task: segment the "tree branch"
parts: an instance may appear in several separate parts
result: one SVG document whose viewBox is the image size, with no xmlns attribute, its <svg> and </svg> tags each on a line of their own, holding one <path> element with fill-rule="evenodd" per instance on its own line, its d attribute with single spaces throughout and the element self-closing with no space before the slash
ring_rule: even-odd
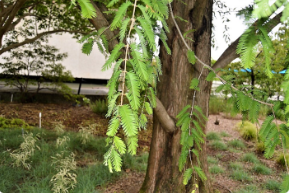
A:
<svg viewBox="0 0 289 193">
<path fill-rule="evenodd" d="M 162 103 L 157 97 L 156 99 L 156 103 L 157 103 L 155 108 L 154 109 L 154 113 L 158 118 L 158 119 L 161 124 L 163 128 L 167 133 L 171 133 L 177 130 L 177 128 L 173 119 L 170 117 Z"/>
<path fill-rule="evenodd" d="M 37 17 L 37 15 L 30 13 L 26 13 L 28 14 L 24 14 L 16 20 L 16 21 L 12 23 L 6 31 L 6 33 L 14 29 L 16 25 L 20 23 L 25 17 L 32 16 Z"/>
<path fill-rule="evenodd" d="M 72 33 L 78 33 L 86 35 L 84 34 L 87 34 L 77 30 L 72 31 L 63 29 L 57 29 L 59 30 L 48 31 L 40 33 L 36 36 L 34 38 L 26 39 L 23 41 L 18 43 L 12 44 L 4 48 L 0 49 L 0 55 L 4 54 L 3 53 L 19 47 L 26 44 L 31 43 L 40 38 L 46 35 L 57 33 L 63 32 Z"/>
<path fill-rule="evenodd" d="M 223 53 L 216 62 L 213 67 L 213 69 L 222 68 L 226 67 L 229 64 L 235 59 L 239 57 L 239 56 L 236 52 L 237 47 L 240 39 L 243 34 L 233 42 Z M 266 25 L 268 32 L 269 32 L 280 23 L 280 19 L 282 15 L 282 12 L 278 14 L 267 23 Z M 258 19 L 252 26 L 255 26 L 259 21 Z"/>
<path fill-rule="evenodd" d="M 94 7 L 96 11 L 97 17 L 95 17 L 91 19 L 89 19 L 90 22 L 95 28 L 97 30 L 101 29 L 102 27 L 106 27 L 110 26 L 111 22 L 111 18 L 107 15 L 102 12 L 107 11 L 107 8 L 104 6 L 91 0 L 91 3 Z M 115 38 L 118 33 L 118 30 L 113 31 L 109 30 L 106 30 L 104 33 L 109 41 L 109 52 L 111 52 L 115 46 L 115 45 L 119 43 L 117 39 Z"/>
</svg>

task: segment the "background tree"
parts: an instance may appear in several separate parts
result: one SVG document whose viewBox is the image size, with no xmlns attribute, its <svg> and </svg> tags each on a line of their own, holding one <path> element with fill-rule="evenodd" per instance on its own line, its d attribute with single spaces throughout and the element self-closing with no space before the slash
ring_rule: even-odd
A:
<svg viewBox="0 0 289 193">
<path fill-rule="evenodd" d="M 79 34 L 84 34 L 91 31 L 91 26 L 89 22 L 82 17 L 78 7 L 70 7 L 71 1 L 67 0 L 43 0 L 3 0 L 0 3 L 0 55 L 6 52 L 28 43 L 31 43 L 40 38 L 46 35 L 64 32 L 75 34 L 75 38 L 79 36 Z M 80 4 L 81 7 L 84 4 Z"/>
<path fill-rule="evenodd" d="M 273 73 L 272 77 L 270 78 L 267 77 L 263 48 L 260 46 L 258 50 L 259 52 L 256 57 L 255 65 L 249 69 L 245 69 L 241 64 L 241 62 L 232 63 L 226 67 L 222 73 L 224 78 L 231 82 L 240 89 L 244 89 L 252 93 L 256 97 L 265 101 L 270 97 L 276 94 L 278 98 L 282 94 L 281 89 L 281 84 L 283 80 L 285 72 L 288 67 L 287 50 L 286 46 L 288 41 L 288 30 L 282 26 L 275 35 L 275 39 L 272 41 L 273 47 L 275 51 L 270 54 L 271 62 L 270 66 Z"/>
<path fill-rule="evenodd" d="M 190 135 L 181 135 L 180 124 L 175 125 L 175 121 L 182 108 L 193 102 L 193 107 L 208 116 L 208 103 L 210 95 L 211 83 L 206 80 L 210 80 L 214 73 L 210 73 L 210 77 L 206 78 L 209 73 L 211 53 L 211 35 L 213 4 L 213 0 L 181 1 L 171 1 L 172 11 L 163 5 L 171 2 L 164 0 L 160 1 L 148 1 L 144 0 L 139 2 L 135 1 L 118 1 L 100 2 L 102 1 L 91 2 L 96 10 L 97 17 L 90 20 L 97 29 L 108 28 L 110 25 L 110 29 L 102 32 L 109 37 L 114 37 L 114 35 L 120 33 L 120 42 L 118 47 L 111 52 L 112 61 L 108 61 L 107 65 L 118 58 L 119 51 L 124 47 L 121 43 L 127 28 L 123 27 L 121 21 L 131 22 L 127 18 L 132 18 L 133 23 L 138 14 L 132 10 L 138 10 L 143 12 L 144 16 L 146 11 L 150 17 L 154 17 L 154 13 L 163 14 L 159 19 L 165 18 L 167 25 L 162 26 L 167 29 L 167 45 L 164 41 L 160 43 L 160 60 L 162 64 L 163 73 L 160 76 L 160 81 L 157 85 L 157 96 L 156 105 L 151 104 L 154 108 L 154 126 L 147 172 L 144 183 L 140 191 L 143 192 L 190 192 L 197 187 L 199 192 L 212 192 L 210 181 L 203 178 L 196 178 L 198 172 L 195 168 L 193 178 L 187 183 L 187 187 L 182 185 L 184 171 L 179 169 L 180 162 L 185 164 L 184 160 L 179 160 L 181 153 L 192 156 L 187 149 L 182 147 L 180 140 L 184 141 L 184 137 Z M 241 55 L 243 57 L 250 52 L 251 47 L 246 45 L 248 49 L 243 49 L 244 42 L 251 42 L 253 46 L 259 42 L 258 38 L 266 37 L 266 34 L 260 34 L 256 27 L 264 26 L 269 32 L 280 22 L 281 13 L 272 18 L 266 16 L 252 24 L 245 38 L 239 38 L 231 44 L 216 62 L 212 70 L 225 67 L 233 60 Z M 115 137 L 108 137 L 108 143 L 112 144 L 111 148 L 107 155 L 111 161 L 106 163 L 112 168 L 120 169 L 121 163 L 119 153 L 125 152 L 125 144 Z M 126 124 L 135 123 L 136 117 L 131 116 L 124 122 L 125 117 L 121 115 L 111 120 L 110 127 L 116 126 L 116 132 L 112 127 L 108 131 L 109 135 L 115 136 L 121 120 L 125 131 L 128 134 L 135 129 L 133 126 L 129 132 Z M 193 157 L 188 158 L 188 162 L 184 165 L 190 166 L 190 159 L 196 167 L 198 164 L 197 160 L 200 160 L 200 166 L 205 173 L 207 173 L 206 153 L 205 142 L 199 146 L 203 150 L 195 153 Z M 110 81 L 113 83 L 123 79 L 119 76 L 127 73 L 125 66 L 128 58 L 122 58 L 122 54 L 118 63 L 124 67 L 124 71 L 120 70 L 116 68 L 117 75 Z M 198 120 L 198 113 L 191 111 L 196 115 L 191 117 L 192 121 L 199 122 L 204 133 L 206 132 L 204 119 Z M 133 108 L 131 102 L 125 105 L 127 114 L 132 114 L 128 109 Z M 184 42 L 181 34 L 184 34 L 193 41 Z M 110 41 L 110 51 L 118 42 L 114 38 L 114 42 Z M 128 85 L 128 95 L 134 94 L 129 92 L 134 90 L 133 85 Z M 129 32 L 135 30 L 134 25 L 126 25 Z M 240 52 L 236 53 L 237 46 L 241 39 L 243 43 L 239 48 Z M 190 65 L 195 61 L 193 51 L 197 57 L 197 61 L 194 66 Z M 114 6 L 116 3 L 122 4 L 117 11 Z M 144 3 L 146 7 L 144 11 L 138 9 Z M 194 81 L 192 87 L 194 90 L 189 89 L 192 78 Z M 146 36 L 144 39 L 148 44 L 152 43 Z M 105 13 L 116 13 L 115 18 Z M 150 31 L 153 25 L 149 25 L 145 32 Z M 184 174 L 189 178 L 192 170 Z M 109 84 L 114 91 L 116 84 Z M 248 41 L 247 37 L 253 37 L 254 41 Z M 154 19 L 146 18 L 147 24 Z M 114 110 L 115 103 L 109 98 Z M 175 17 L 181 18 L 181 21 L 176 22 Z M 171 55 L 167 55 L 168 47 L 171 51 Z M 137 85 L 135 88 L 139 87 L 137 81 L 131 81 Z M 124 109 L 122 102 L 118 107 Z M 131 146 L 132 142 L 128 142 L 128 149 Z M 121 111 L 115 110 L 115 114 L 121 113 Z M 125 46 L 127 51 L 131 45 Z M 111 152 L 113 152 L 114 156 L 111 160 Z M 165 14 L 170 10 L 170 15 Z M 127 38 L 132 34 L 128 33 Z M 144 24 L 140 24 L 142 29 Z"/>
<path fill-rule="evenodd" d="M 65 71 L 65 67 L 61 65 L 60 61 L 67 57 L 67 53 L 59 53 L 59 50 L 52 46 L 47 45 L 43 45 L 43 37 L 42 40 L 37 40 L 34 42 L 15 49 L 10 52 L 9 56 L 3 57 L 6 62 L 0 63 L 0 67 L 3 71 L 2 70 L 1 76 L 5 79 L 1 80 L 4 81 L 6 86 L 14 87 L 18 88 L 21 93 L 24 100 L 27 99 L 27 93 L 32 92 L 38 93 L 40 90 L 47 89 L 71 95 L 71 89 L 62 82 L 70 82 L 75 81 L 70 71 Z"/>
</svg>

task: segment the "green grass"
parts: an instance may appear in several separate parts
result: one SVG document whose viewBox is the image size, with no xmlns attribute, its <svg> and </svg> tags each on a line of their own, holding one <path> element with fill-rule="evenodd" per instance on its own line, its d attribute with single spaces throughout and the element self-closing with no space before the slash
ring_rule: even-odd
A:
<svg viewBox="0 0 289 193">
<path fill-rule="evenodd" d="M 219 160 L 213 157 L 209 156 L 207 158 L 207 162 L 210 164 L 217 164 Z"/>
<path fill-rule="evenodd" d="M 241 140 L 235 139 L 233 140 L 232 140 L 227 143 L 229 147 L 231 147 L 239 149 L 245 149 L 246 147 L 246 146 Z"/>
<path fill-rule="evenodd" d="M 123 160 L 124 165 L 123 166 L 124 169 L 129 168 L 137 171 L 144 172 L 146 171 L 147 167 L 148 157 L 148 153 L 145 153 L 137 157 L 133 156 L 129 154 L 125 154 Z"/>
<path fill-rule="evenodd" d="M 224 169 L 222 167 L 215 165 L 209 167 L 209 172 L 212 174 L 217 174 L 224 173 Z"/>
<path fill-rule="evenodd" d="M 231 109 L 232 109 L 232 105 L 229 100 L 226 100 L 222 98 L 217 97 L 217 96 L 212 95 L 210 96 L 209 107 L 209 114 L 219 114 L 221 112 L 230 113 Z"/>
<path fill-rule="evenodd" d="M 221 139 L 218 133 L 214 132 L 209 132 L 208 134 L 207 132 L 206 139 L 210 140 L 214 140 L 218 141 L 221 140 Z"/>
<path fill-rule="evenodd" d="M 119 172 L 110 173 L 107 167 L 103 165 L 103 156 L 107 149 L 105 146 L 106 143 L 104 138 L 96 138 L 92 136 L 91 137 L 86 144 L 82 144 L 78 133 L 72 132 L 68 132 L 63 135 L 70 137 L 70 140 L 66 147 L 57 148 L 56 143 L 57 135 L 51 131 L 36 129 L 30 131 L 35 135 L 39 134 L 37 144 L 41 150 L 36 149 L 34 154 L 30 157 L 29 161 L 32 167 L 29 171 L 20 167 L 12 167 L 13 161 L 6 149 L 14 150 L 18 148 L 23 141 L 21 129 L 6 129 L 4 130 L 0 130 L 0 178 L 0 191 L 4 192 L 8 192 L 51 193 L 51 187 L 50 180 L 57 172 L 55 168 L 52 164 L 52 157 L 63 151 L 65 155 L 69 155 L 72 151 L 76 155 L 75 160 L 82 165 L 76 169 L 77 179 L 77 183 L 75 189 L 68 191 L 73 193 L 86 192 L 95 192 L 95 186 L 103 186 L 118 179 L 123 173 Z M 144 154 L 140 156 L 134 156 L 125 155 L 123 168 L 140 171 L 146 171 L 148 154 Z"/>
<path fill-rule="evenodd" d="M 236 169 L 238 170 L 233 170 L 231 174 L 230 175 L 231 178 L 238 181 L 250 181 L 253 179 L 249 176 L 250 175 L 241 169 Z"/>
<path fill-rule="evenodd" d="M 270 175 L 272 171 L 271 170 L 271 169 L 262 164 L 255 164 L 253 168 L 253 171 L 259 174 L 268 175 Z"/>
<path fill-rule="evenodd" d="M 242 161 L 247 162 L 256 163 L 260 162 L 259 161 L 255 154 L 251 153 L 247 153 L 242 157 Z"/>
<path fill-rule="evenodd" d="M 240 189 L 237 191 L 233 193 L 256 193 L 260 191 L 258 190 L 257 186 L 252 184 L 253 185 L 247 185 L 241 189 Z"/>
<path fill-rule="evenodd" d="M 218 150 L 223 150 L 221 151 L 227 150 L 227 145 L 224 143 L 220 141 L 213 141 L 209 144 L 213 149 Z"/>
<path fill-rule="evenodd" d="M 220 131 L 220 136 L 223 137 L 230 137 L 230 135 L 224 131 L 222 131 L 221 133 Z"/>
<path fill-rule="evenodd" d="M 280 190 L 281 183 L 275 180 L 267 180 L 264 185 L 264 187 L 268 190 L 270 190 L 274 192 L 279 192 Z"/>
<path fill-rule="evenodd" d="M 243 164 L 238 162 L 232 162 L 229 164 L 229 168 L 235 170 L 241 170 L 243 168 Z"/>
</svg>

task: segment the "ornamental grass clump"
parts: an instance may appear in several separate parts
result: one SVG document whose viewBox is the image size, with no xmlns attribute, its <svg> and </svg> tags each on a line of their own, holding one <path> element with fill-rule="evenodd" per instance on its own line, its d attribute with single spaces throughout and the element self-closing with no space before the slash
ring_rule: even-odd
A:
<svg viewBox="0 0 289 193">
<path fill-rule="evenodd" d="M 36 144 L 38 140 L 37 138 L 33 136 L 33 133 L 29 133 L 31 134 L 23 134 L 23 137 L 24 141 L 20 144 L 20 148 L 15 150 L 10 153 L 10 155 L 14 162 L 11 164 L 15 167 L 19 167 L 23 166 L 26 169 L 31 169 L 31 165 L 28 162 L 32 155 L 33 155 L 36 148 L 40 149 Z"/>
<path fill-rule="evenodd" d="M 64 130 L 65 126 L 61 123 L 63 122 L 55 122 L 54 125 L 54 130 L 58 136 L 61 135 L 63 135 L 65 131 Z"/>
<path fill-rule="evenodd" d="M 96 128 L 97 124 L 90 124 L 87 126 L 83 126 L 82 124 L 79 128 L 81 129 L 79 130 L 81 142 L 83 144 L 87 144 L 91 138 L 91 137 L 93 134 L 93 130 Z"/>
<path fill-rule="evenodd" d="M 240 135 L 241 135 L 243 139 L 250 141 L 255 140 L 257 135 L 257 130 L 256 126 L 248 121 L 243 121 L 245 122 L 241 122 L 237 123 L 236 128 L 240 133 Z"/>
<path fill-rule="evenodd" d="M 52 165 L 54 165 L 57 171 L 57 175 L 56 173 L 51 179 L 50 182 L 52 186 L 51 190 L 55 193 L 68 193 L 69 191 L 70 190 L 75 188 L 77 182 L 76 177 L 77 179 L 76 170 L 76 165 L 75 156 L 72 152 L 69 156 L 65 156 L 65 152 L 64 151 L 54 156 L 56 157 L 52 157 L 53 160 Z"/>
</svg>

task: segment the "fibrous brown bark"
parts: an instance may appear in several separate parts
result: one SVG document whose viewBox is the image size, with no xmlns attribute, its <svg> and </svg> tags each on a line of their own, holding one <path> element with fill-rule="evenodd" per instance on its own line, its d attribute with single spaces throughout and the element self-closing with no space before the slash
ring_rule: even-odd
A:
<svg viewBox="0 0 289 193">
<path fill-rule="evenodd" d="M 154 114 L 154 126 L 149 158 L 148 167 L 146 177 L 140 192 L 159 192 L 163 193 L 170 192 L 192 192 L 193 184 L 197 183 L 199 187 L 197 192 L 211 192 L 210 180 L 202 182 L 200 179 L 193 181 L 186 187 L 182 184 L 182 172 L 179 171 L 178 164 L 178 160 L 181 152 L 180 137 L 181 133 L 179 129 L 172 133 L 167 133 L 156 114 Z M 163 74 L 160 78 L 157 88 L 157 95 L 171 117 L 175 117 L 185 105 L 191 104 L 193 96 L 193 91 L 189 89 L 189 85 L 192 78 L 198 78 L 202 70 L 203 66 L 197 62 L 193 67 L 187 60 L 187 51 L 179 35 L 171 18 L 169 18 L 168 23 L 170 31 L 168 35 L 168 44 L 172 51 L 172 55 L 168 55 L 161 44 L 160 55 L 163 67 Z M 178 21 L 180 29 L 183 33 L 191 29 L 196 29 L 190 36 L 195 42 L 188 42 L 192 49 L 201 60 L 208 64 L 211 62 L 211 42 L 212 0 L 198 0 L 194 1 L 186 0 L 183 4 L 178 1 L 174 1 L 172 5 L 174 14 L 188 21 L 189 22 Z M 211 84 L 205 80 L 208 70 L 204 68 L 200 81 L 200 90 L 196 96 L 195 104 L 201 107 L 204 113 L 208 116 L 208 103 L 210 94 Z M 200 157 L 202 168 L 207 174 L 206 153 L 206 148 L 204 143 Z M 205 127 L 202 129 L 205 131 Z"/>
</svg>

